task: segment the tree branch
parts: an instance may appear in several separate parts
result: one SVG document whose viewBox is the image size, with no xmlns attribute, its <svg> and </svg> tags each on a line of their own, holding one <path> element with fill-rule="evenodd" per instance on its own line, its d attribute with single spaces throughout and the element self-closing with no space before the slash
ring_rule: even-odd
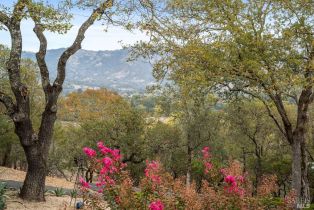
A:
<svg viewBox="0 0 314 210">
<path fill-rule="evenodd" d="M 18 1 L 14 8 L 13 15 L 10 20 L 10 25 L 9 29 L 11 38 L 11 47 L 10 56 L 8 61 L 6 67 L 8 71 L 10 83 L 11 88 L 15 96 L 17 103 L 17 104 L 21 104 L 25 101 L 24 100 L 23 94 L 27 92 L 27 90 L 25 86 L 21 84 L 20 69 L 21 58 L 22 48 L 22 38 L 20 26 L 20 23 L 23 15 L 22 14 L 27 2 L 26 0 L 21 0 L 19 1 Z"/>
<path fill-rule="evenodd" d="M 12 17 L 11 20 L 11 22 L 20 22 L 22 20 L 23 16 L 23 10 L 24 10 L 26 6 L 29 1 L 30 0 L 17 0 L 19 1 L 15 4 Z"/>
<path fill-rule="evenodd" d="M 7 110 L 7 114 L 11 117 L 14 115 L 16 106 L 15 105 L 12 98 L 6 94 L 2 92 L 0 92 L 0 102 L 3 103 Z"/>
<path fill-rule="evenodd" d="M 8 29 L 10 26 L 10 18 L 4 13 L 0 11 L 0 22 L 3 23 Z"/>
<path fill-rule="evenodd" d="M 96 9 L 95 9 L 87 20 L 83 23 L 79 29 L 78 33 L 72 45 L 64 51 L 60 58 L 58 62 L 57 71 L 57 76 L 52 86 L 58 90 L 58 92 L 61 92 L 63 83 L 64 83 L 65 77 L 65 70 L 68 59 L 80 49 L 81 49 L 81 44 L 85 37 L 85 33 L 87 30 L 95 21 L 99 16 L 103 15 L 106 9 L 112 6 L 112 0 L 107 0 Z"/>
<path fill-rule="evenodd" d="M 268 114 L 273 120 L 281 133 L 285 136 L 288 141 L 289 141 L 287 137 L 286 133 L 274 115 L 271 110 L 269 106 L 266 101 L 259 96 L 255 94 L 250 92 L 243 89 L 231 88 L 227 85 L 225 86 L 230 90 L 228 91 L 233 91 L 242 92 L 251 96 L 254 98 L 258 99 L 259 100 L 263 103 L 267 110 Z"/>
<path fill-rule="evenodd" d="M 272 100 L 276 107 L 278 112 L 279 113 L 284 126 L 285 134 L 286 134 L 285 136 L 289 143 L 291 144 L 293 140 L 293 130 L 292 125 L 287 114 L 285 107 L 282 100 L 281 95 L 277 94 L 273 94 L 268 91 L 267 92 L 269 96 Z"/>
<path fill-rule="evenodd" d="M 43 32 L 44 30 L 41 24 L 37 23 L 36 23 L 34 18 L 31 18 L 34 20 L 35 24 L 35 26 L 33 30 L 39 40 L 40 44 L 39 50 L 36 54 L 36 57 L 37 61 L 40 71 L 42 85 L 45 95 L 46 102 L 48 101 L 48 97 L 49 91 L 48 91 L 51 86 L 49 77 L 49 73 L 47 65 L 45 59 L 47 47 L 47 41 L 45 36 Z"/>
</svg>

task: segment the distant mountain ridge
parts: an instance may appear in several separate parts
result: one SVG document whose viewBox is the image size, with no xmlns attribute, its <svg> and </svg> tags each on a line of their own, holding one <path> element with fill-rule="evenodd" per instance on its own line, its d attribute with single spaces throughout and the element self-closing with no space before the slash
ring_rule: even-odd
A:
<svg viewBox="0 0 314 210">
<path fill-rule="evenodd" d="M 66 68 L 66 78 L 64 86 L 64 92 L 66 93 L 81 89 L 83 90 L 87 88 L 106 88 L 111 89 L 123 94 L 140 93 L 145 91 L 146 86 L 153 84 L 155 80 L 152 75 L 152 67 L 149 63 L 142 60 L 139 60 L 131 62 L 127 62 L 128 54 L 128 50 L 124 49 L 119 50 L 107 51 L 100 51 L 80 50 L 70 58 Z M 56 68 L 58 60 L 64 49 L 53 49 L 47 51 L 46 60 L 50 73 L 50 79 L 54 79 L 56 76 Z M 35 60 L 35 52 L 23 52 L 22 57 Z"/>
</svg>

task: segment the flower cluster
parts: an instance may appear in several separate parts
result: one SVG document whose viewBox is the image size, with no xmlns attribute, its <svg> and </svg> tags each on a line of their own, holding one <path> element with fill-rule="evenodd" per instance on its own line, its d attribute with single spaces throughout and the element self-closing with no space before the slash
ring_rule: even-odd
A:
<svg viewBox="0 0 314 210">
<path fill-rule="evenodd" d="M 86 147 L 83 148 L 84 153 L 89 157 L 95 166 L 96 170 L 99 172 L 98 181 L 95 185 L 99 188 L 99 192 L 102 192 L 104 187 L 105 188 L 112 186 L 116 184 L 115 178 L 121 171 L 121 170 L 127 165 L 121 162 L 122 157 L 119 150 L 117 149 L 112 149 L 105 146 L 102 142 L 98 142 L 97 145 L 100 154 L 103 158 L 98 159 L 96 158 L 97 154 L 98 153 L 94 150 L 90 148 Z M 82 186 L 87 186 L 86 183 L 82 182 L 82 179 L 81 182 Z"/>
<path fill-rule="evenodd" d="M 89 183 L 85 181 L 81 176 L 79 179 L 79 181 L 81 185 L 82 190 L 86 190 L 90 188 L 90 187 Z"/>
<path fill-rule="evenodd" d="M 205 147 L 202 149 L 203 163 L 205 168 L 204 172 L 206 173 L 204 174 L 208 174 L 210 170 L 211 170 L 213 166 L 211 162 L 211 157 L 209 151 L 209 147 Z"/>
<path fill-rule="evenodd" d="M 84 147 L 83 150 L 86 155 L 91 158 L 95 157 L 97 155 L 96 151 L 90 148 L 86 147 Z"/>
<path fill-rule="evenodd" d="M 210 148 L 205 146 L 202 150 L 202 162 L 205 168 L 204 173 L 207 174 L 210 172 L 210 181 L 203 180 L 199 191 L 195 181 L 187 186 L 184 177 L 174 178 L 162 168 L 161 164 L 157 161 L 146 161 L 146 167 L 144 171 L 145 177 L 140 182 L 138 192 L 134 190 L 133 181 L 128 172 L 124 170 L 126 165 L 122 162 L 122 157 L 119 150 L 106 147 L 101 141 L 97 143 L 98 152 L 90 148 L 86 147 L 82 150 L 89 158 L 89 162 L 98 175 L 98 181 L 96 184 L 99 188 L 100 195 L 112 209 L 146 209 L 153 210 L 176 209 L 193 209 L 197 210 L 208 209 L 248 209 L 245 207 L 267 209 L 266 199 L 273 201 L 272 192 L 276 189 L 276 177 L 272 176 L 265 176 L 258 189 L 258 195 L 254 197 L 251 192 L 251 185 L 247 178 L 248 176 L 243 170 L 241 163 L 237 161 L 230 161 L 227 167 L 222 169 L 214 168 L 211 162 Z M 285 209 L 295 203 L 295 197 L 292 193 L 276 206 L 277 209 Z M 80 178 L 81 187 L 83 194 L 91 186 L 82 178 Z M 221 178 L 221 174 L 223 177 L 223 184 L 221 188 L 219 184 Z M 271 185 L 275 185 L 270 189 Z"/>
<path fill-rule="evenodd" d="M 226 192 L 230 193 L 234 193 L 239 195 L 242 196 L 244 195 L 244 189 L 240 187 L 238 183 L 243 183 L 244 181 L 244 180 L 243 176 L 237 176 L 227 175 L 226 177 L 225 175 L 224 182 L 228 185 L 224 188 Z"/>
<path fill-rule="evenodd" d="M 159 200 L 155 201 L 154 201 L 150 203 L 149 208 L 151 210 L 164 210 L 164 204 Z"/>
<path fill-rule="evenodd" d="M 145 176 L 150 179 L 153 183 L 158 184 L 162 183 L 161 182 L 161 179 L 159 175 L 158 175 L 160 171 L 160 165 L 157 161 L 153 161 L 149 162 L 147 159 L 146 162 Z"/>
<path fill-rule="evenodd" d="M 243 185 L 245 181 L 245 179 L 243 175 L 238 175 L 239 172 L 234 172 L 233 174 L 230 170 L 226 169 L 222 169 L 219 171 L 223 174 L 224 178 L 224 183 L 226 184 L 224 188 L 224 190 L 228 193 L 234 194 L 236 195 L 243 196 L 245 192 L 245 191 L 241 185 Z M 236 169 L 235 171 L 237 171 Z"/>
</svg>

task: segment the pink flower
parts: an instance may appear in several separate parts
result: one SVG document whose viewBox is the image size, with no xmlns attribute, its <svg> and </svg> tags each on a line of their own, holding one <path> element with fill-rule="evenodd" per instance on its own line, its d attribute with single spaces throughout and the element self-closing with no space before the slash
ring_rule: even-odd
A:
<svg viewBox="0 0 314 210">
<path fill-rule="evenodd" d="M 83 188 L 90 188 L 90 187 L 89 183 L 85 181 L 81 176 L 79 179 L 79 180 Z"/>
<path fill-rule="evenodd" d="M 153 170 L 158 170 L 159 168 L 159 163 L 156 161 L 151 161 L 150 164 L 147 160 L 146 163 L 148 167 L 149 168 Z"/>
<path fill-rule="evenodd" d="M 164 205 L 160 200 L 156 200 L 158 201 L 151 202 L 149 206 L 149 209 L 152 210 L 163 210 L 164 209 Z"/>
<path fill-rule="evenodd" d="M 212 169 L 212 165 L 213 167 L 212 163 L 208 162 L 205 162 L 204 166 L 205 164 L 205 172 L 206 174 L 209 173 L 209 170 Z"/>
<path fill-rule="evenodd" d="M 225 177 L 224 181 L 229 184 L 231 184 L 235 183 L 235 177 L 231 175 L 229 175 Z"/>
<path fill-rule="evenodd" d="M 202 153 L 208 153 L 209 151 L 209 147 L 207 146 L 202 149 Z"/>
<path fill-rule="evenodd" d="M 220 171 L 225 177 L 226 175 L 226 169 L 220 169 Z"/>
<path fill-rule="evenodd" d="M 93 150 L 93 149 L 86 147 L 84 147 L 83 150 L 85 154 L 91 158 L 96 156 L 97 155 L 96 151 Z"/>
<path fill-rule="evenodd" d="M 103 186 L 103 183 L 102 182 L 98 182 L 97 181 L 96 186 L 99 187 Z"/>
<path fill-rule="evenodd" d="M 110 166 L 111 166 L 113 162 L 111 158 L 108 157 L 104 157 L 106 158 L 103 158 L 103 163 L 106 168 L 110 168 Z"/>
<path fill-rule="evenodd" d="M 224 187 L 225 191 L 229 193 L 233 193 L 242 197 L 245 193 L 245 190 L 239 185 L 238 185 L 237 181 L 241 182 L 240 183 L 244 182 L 244 177 L 242 176 L 238 176 L 236 177 L 231 175 L 227 175 L 226 177 L 225 175 L 224 181 L 229 185 Z"/>
<path fill-rule="evenodd" d="M 160 184 L 161 180 L 159 176 L 155 175 L 151 175 L 150 177 L 152 181 L 158 184 Z"/>
<path fill-rule="evenodd" d="M 121 159 L 120 150 L 116 149 L 115 149 L 111 151 L 111 153 L 114 159 L 117 161 Z"/>
<path fill-rule="evenodd" d="M 106 167 L 103 167 L 100 171 L 101 176 L 102 175 L 105 174 L 110 170 Z"/>
<path fill-rule="evenodd" d="M 209 147 L 205 147 L 202 149 L 203 157 L 204 159 L 208 159 L 210 157 L 209 152 Z"/>
<path fill-rule="evenodd" d="M 144 172 L 145 172 L 145 176 L 150 179 L 153 183 L 160 184 L 161 182 L 161 180 L 160 176 L 156 175 L 157 174 L 158 174 L 160 169 L 160 165 L 157 161 L 153 161 L 149 162 L 150 161 L 146 160 L 146 168 Z"/>
<path fill-rule="evenodd" d="M 104 147 L 103 142 L 99 141 L 97 144 L 98 148 L 101 149 Z"/>
<path fill-rule="evenodd" d="M 109 153 L 111 153 L 112 150 L 110 148 L 103 146 L 100 151 L 101 151 L 101 153 L 105 155 Z"/>
</svg>

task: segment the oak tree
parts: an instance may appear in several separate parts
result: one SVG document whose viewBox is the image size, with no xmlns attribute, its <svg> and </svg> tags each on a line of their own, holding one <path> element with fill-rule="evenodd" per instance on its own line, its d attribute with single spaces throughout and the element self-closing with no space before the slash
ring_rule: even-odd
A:
<svg viewBox="0 0 314 210">
<path fill-rule="evenodd" d="M 139 24 L 142 29 L 147 31 L 151 38 L 148 42 L 143 42 L 134 47 L 135 54 L 139 54 L 152 58 L 155 62 L 154 72 L 156 77 L 160 79 L 165 76 L 175 81 L 183 81 L 205 87 L 207 82 L 210 87 L 214 82 L 217 94 L 240 94 L 246 97 L 259 99 L 264 105 L 268 113 L 291 146 L 292 164 L 292 187 L 296 192 L 300 202 L 309 201 L 308 159 L 307 161 L 306 135 L 309 106 L 313 100 L 314 44 L 314 5 L 313 1 L 284 1 L 280 0 L 246 1 L 241 0 L 223 1 L 216 0 L 210 1 L 204 0 L 190 1 L 174 0 L 161 4 L 157 1 L 149 1 L 146 18 Z M 296 110 L 293 117 L 287 114 L 287 104 L 295 104 Z"/>
<path fill-rule="evenodd" d="M 54 125 L 58 108 L 57 102 L 62 89 L 66 73 L 66 65 L 70 57 L 80 49 L 87 30 L 97 19 L 101 18 L 106 11 L 112 7 L 112 1 L 108 0 L 99 2 L 85 22 L 80 27 L 74 41 L 70 47 L 66 48 L 58 60 L 57 69 L 57 75 L 53 82 L 50 81 L 49 72 L 45 59 L 47 48 L 47 41 L 44 32 L 49 31 L 60 33 L 66 32 L 69 28 L 68 20 L 69 16 L 65 10 L 56 8 L 51 5 L 45 4 L 40 1 L 24 0 L 19 0 L 14 3 L 13 9 L 3 7 L 0 11 L 0 27 L 9 31 L 11 40 L 10 54 L 6 62 L 5 68 L 8 73 L 10 85 L 14 97 L 11 97 L 8 93 L 1 89 L 0 92 L 0 101 L 6 108 L 7 115 L 11 118 L 14 123 L 16 133 L 24 150 L 27 160 L 28 165 L 26 177 L 20 195 L 22 199 L 44 201 L 45 183 L 45 179 L 47 172 L 47 159 L 52 138 Z M 39 68 L 42 88 L 45 96 L 45 107 L 41 119 L 39 130 L 38 132 L 34 130 L 30 110 L 30 88 L 21 80 L 21 59 L 23 38 L 21 31 L 21 21 L 26 18 L 32 19 L 35 25 L 33 30 L 39 40 L 40 46 L 36 55 L 37 63 Z"/>
</svg>

